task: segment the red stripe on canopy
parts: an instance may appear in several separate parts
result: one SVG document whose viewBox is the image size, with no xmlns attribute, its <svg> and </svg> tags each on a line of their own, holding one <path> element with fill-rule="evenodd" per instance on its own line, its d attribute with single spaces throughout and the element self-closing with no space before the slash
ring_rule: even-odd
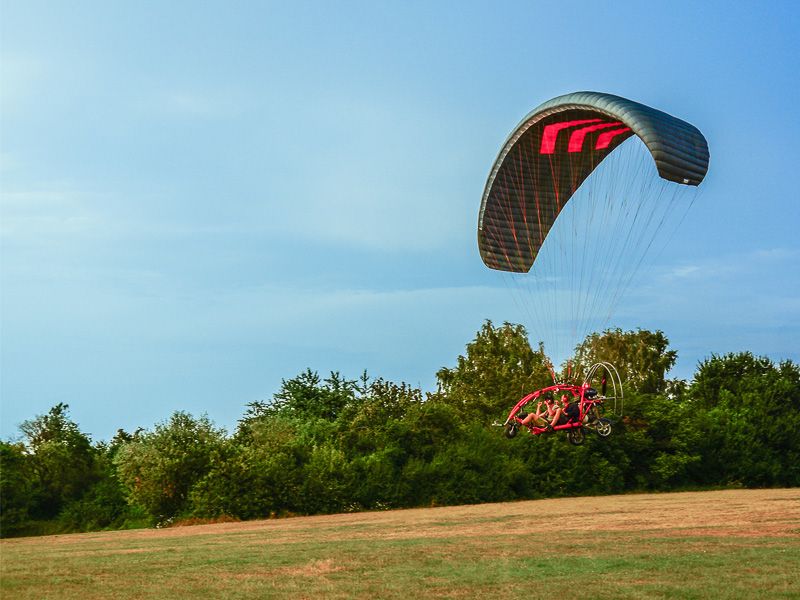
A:
<svg viewBox="0 0 800 600">
<path fill-rule="evenodd" d="M 544 127 L 540 154 L 553 154 L 555 150 L 555 147 L 558 134 L 561 130 L 572 126 L 601 121 L 601 119 L 586 119 L 552 124 Z"/>
<path fill-rule="evenodd" d="M 568 149 L 568 152 L 581 152 L 586 135 L 591 132 L 597 130 L 621 125 L 620 121 L 612 123 L 604 123 L 581 128 L 573 132 L 570 137 Z"/>
</svg>

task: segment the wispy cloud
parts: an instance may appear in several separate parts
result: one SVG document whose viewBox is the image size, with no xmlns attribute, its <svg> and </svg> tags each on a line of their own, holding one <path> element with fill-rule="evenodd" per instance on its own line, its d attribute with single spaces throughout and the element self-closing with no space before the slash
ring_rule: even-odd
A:
<svg viewBox="0 0 800 600">
<path fill-rule="evenodd" d="M 679 349 L 679 376 L 689 377 L 697 361 L 714 353 L 723 353 L 747 350 L 777 358 L 800 359 L 800 280 L 800 250 L 778 247 L 704 258 L 654 271 L 650 283 L 635 291 L 620 312 L 619 319 L 627 323 L 665 330 L 674 346 Z"/>
<path fill-rule="evenodd" d="M 800 270 L 800 251 L 786 248 L 774 248 L 707 258 L 688 264 L 679 265 L 654 273 L 651 283 L 632 295 L 633 302 L 637 304 L 645 299 L 661 307 L 669 314 L 684 318 L 706 318 L 718 323 L 741 324 L 745 323 L 778 324 L 800 323 L 799 303 L 800 299 L 800 282 L 796 275 Z"/>
</svg>

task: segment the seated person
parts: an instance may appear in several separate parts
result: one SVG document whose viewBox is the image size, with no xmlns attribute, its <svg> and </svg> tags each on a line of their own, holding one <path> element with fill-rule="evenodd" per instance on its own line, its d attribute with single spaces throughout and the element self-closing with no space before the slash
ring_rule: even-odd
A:
<svg viewBox="0 0 800 600">
<path fill-rule="evenodd" d="M 537 405 L 537 409 L 535 413 L 526 414 L 522 421 L 522 425 L 528 425 L 531 423 L 539 427 L 548 427 L 548 421 L 544 418 L 547 413 L 547 408 L 544 414 L 542 412 L 542 402 L 540 401 Z M 550 398 L 545 398 L 546 403 L 552 402 Z"/>
<path fill-rule="evenodd" d="M 542 410 L 542 402 L 538 402 L 536 412 L 526 415 L 522 421 L 522 425 L 527 425 L 531 423 L 539 427 L 546 427 L 552 431 L 552 425 L 567 423 L 565 418 L 561 423 L 563 410 L 554 399 L 549 395 L 544 398 L 545 406 L 543 414 Z"/>
<path fill-rule="evenodd" d="M 569 421 L 573 421 L 574 422 L 579 420 L 581 411 L 579 403 L 574 400 L 566 404 L 564 408 L 564 413 Z"/>
<path fill-rule="evenodd" d="M 550 420 L 550 424 L 553 426 L 558 426 L 566 424 L 569 420 L 564 411 L 568 403 L 566 395 L 563 395 L 561 399 L 562 406 L 560 406 L 555 402 L 552 403 L 548 409 L 548 416 Z"/>
</svg>

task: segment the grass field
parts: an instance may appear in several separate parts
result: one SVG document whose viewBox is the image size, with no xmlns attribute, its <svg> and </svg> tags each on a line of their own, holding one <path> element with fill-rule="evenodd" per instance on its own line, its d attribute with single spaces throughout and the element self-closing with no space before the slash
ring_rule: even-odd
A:
<svg viewBox="0 0 800 600">
<path fill-rule="evenodd" d="M 195 598 L 356 599 L 477 598 L 608 599 L 670 598 L 681 599 L 800 599 L 800 489 L 738 490 L 579 498 L 312 517 L 119 532 L 106 532 L 4 540 L 0 545 L 2 563 L 1 598 L 60 599 Z"/>
</svg>

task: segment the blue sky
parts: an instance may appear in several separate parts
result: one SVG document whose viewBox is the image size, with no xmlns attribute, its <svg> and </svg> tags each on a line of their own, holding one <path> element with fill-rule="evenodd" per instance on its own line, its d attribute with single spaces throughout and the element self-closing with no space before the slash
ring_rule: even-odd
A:
<svg viewBox="0 0 800 600">
<path fill-rule="evenodd" d="M 19 423 L 66 401 L 73 419 L 96 440 L 155 424 L 178 410 L 207 415 L 231 431 L 249 402 L 271 398 L 282 382 L 308 368 L 357 378 L 362 372 L 433 391 L 437 369 L 454 364 L 485 319 L 526 323 L 497 274 L 484 267 L 477 252 L 476 223 L 481 195 L 491 164 L 510 130 L 535 106 L 557 95 L 582 90 L 611 92 L 658 108 L 697 125 L 709 141 L 712 163 L 698 199 L 665 251 L 611 323 L 624 328 L 662 329 L 680 355 L 672 376 L 690 378 L 698 361 L 714 353 L 744 351 L 800 361 L 800 179 L 796 99 L 800 94 L 800 12 L 793 2 L 510 2 L 47 2 L 9 0 L 0 11 L 0 125 L 1 177 L 0 438 L 14 438 Z"/>
</svg>

